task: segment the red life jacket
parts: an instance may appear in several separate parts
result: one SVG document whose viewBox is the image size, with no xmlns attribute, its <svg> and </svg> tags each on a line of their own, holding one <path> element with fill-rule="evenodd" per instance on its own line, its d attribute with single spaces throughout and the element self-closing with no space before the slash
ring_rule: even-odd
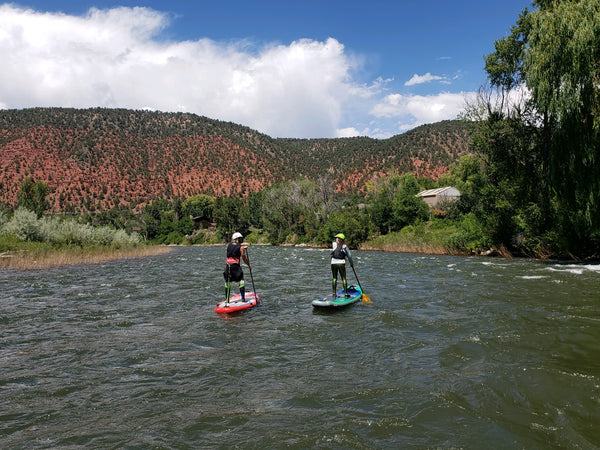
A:
<svg viewBox="0 0 600 450">
<path fill-rule="evenodd" d="M 227 260 L 226 259 L 227 264 L 238 264 L 240 263 L 241 251 L 241 244 L 232 242 L 228 244 L 226 252 Z"/>
</svg>

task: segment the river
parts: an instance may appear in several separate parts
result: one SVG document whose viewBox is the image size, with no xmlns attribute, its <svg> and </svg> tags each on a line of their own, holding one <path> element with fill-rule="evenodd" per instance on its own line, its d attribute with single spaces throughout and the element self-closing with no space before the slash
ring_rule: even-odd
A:
<svg viewBox="0 0 600 450">
<path fill-rule="evenodd" d="M 167 255 L 39 271 L 0 271 L 0 448 L 367 448 L 600 448 L 600 265 L 517 259 L 440 256 L 353 251 L 357 276 L 371 303 L 359 303 L 333 313 L 313 310 L 310 301 L 330 292 L 329 250 L 300 248 L 250 247 L 252 274 L 245 268 L 247 284 L 263 298 L 261 306 L 229 317 L 216 314 L 213 309 L 223 296 L 224 246 L 176 248 Z M 349 269 L 349 283 L 357 283 L 353 272 Z"/>
</svg>

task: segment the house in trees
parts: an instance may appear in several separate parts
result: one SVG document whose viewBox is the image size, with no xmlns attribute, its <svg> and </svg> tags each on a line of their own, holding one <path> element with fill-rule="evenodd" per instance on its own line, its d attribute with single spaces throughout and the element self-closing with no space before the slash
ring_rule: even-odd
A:
<svg viewBox="0 0 600 450">
<path fill-rule="evenodd" d="M 449 186 L 445 187 L 426 190 L 418 193 L 417 196 L 422 197 L 425 202 L 432 208 L 439 207 L 450 202 L 456 201 L 460 196 L 460 192 L 456 188 Z"/>
<path fill-rule="evenodd" d="M 204 216 L 199 216 L 193 217 L 195 216 L 190 215 L 190 219 L 193 221 L 195 229 L 208 229 L 216 226 L 216 223 L 210 222 L 212 221 L 208 218 Z"/>
</svg>

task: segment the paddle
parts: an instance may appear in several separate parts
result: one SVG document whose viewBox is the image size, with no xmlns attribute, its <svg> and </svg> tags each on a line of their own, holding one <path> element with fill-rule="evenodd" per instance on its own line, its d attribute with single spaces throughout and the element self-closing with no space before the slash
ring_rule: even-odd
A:
<svg viewBox="0 0 600 450">
<path fill-rule="evenodd" d="M 248 249 L 246 247 L 245 253 L 248 260 L 248 262 L 249 266 L 248 266 L 251 278 L 253 289 L 255 296 L 255 298 L 257 299 L 257 303 L 259 297 L 256 291 L 253 278 L 252 270 L 250 266 L 250 261 L 248 253 Z"/>
<path fill-rule="evenodd" d="M 361 298 L 364 304 L 365 303 L 370 303 L 371 301 L 371 299 L 365 294 L 359 280 L 355 270 L 353 264 L 351 264 L 351 267 L 357 280 L 359 286 L 361 290 L 362 291 L 363 291 Z"/>
<path fill-rule="evenodd" d="M 226 297 L 225 301 L 227 305 L 229 301 L 230 292 L 231 280 L 230 267 L 228 263 L 227 266 L 227 271 L 228 279 L 226 283 Z"/>
</svg>

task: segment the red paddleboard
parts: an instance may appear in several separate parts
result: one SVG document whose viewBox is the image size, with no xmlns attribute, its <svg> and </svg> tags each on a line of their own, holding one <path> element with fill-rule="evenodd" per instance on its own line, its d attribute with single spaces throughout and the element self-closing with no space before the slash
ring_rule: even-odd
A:
<svg viewBox="0 0 600 450">
<path fill-rule="evenodd" d="M 260 303 L 260 297 L 253 292 L 251 291 L 245 293 L 245 301 L 242 301 L 240 293 L 230 297 L 228 302 L 223 301 L 216 306 L 215 311 L 217 313 L 230 313 L 244 310 L 252 308 Z"/>
</svg>

